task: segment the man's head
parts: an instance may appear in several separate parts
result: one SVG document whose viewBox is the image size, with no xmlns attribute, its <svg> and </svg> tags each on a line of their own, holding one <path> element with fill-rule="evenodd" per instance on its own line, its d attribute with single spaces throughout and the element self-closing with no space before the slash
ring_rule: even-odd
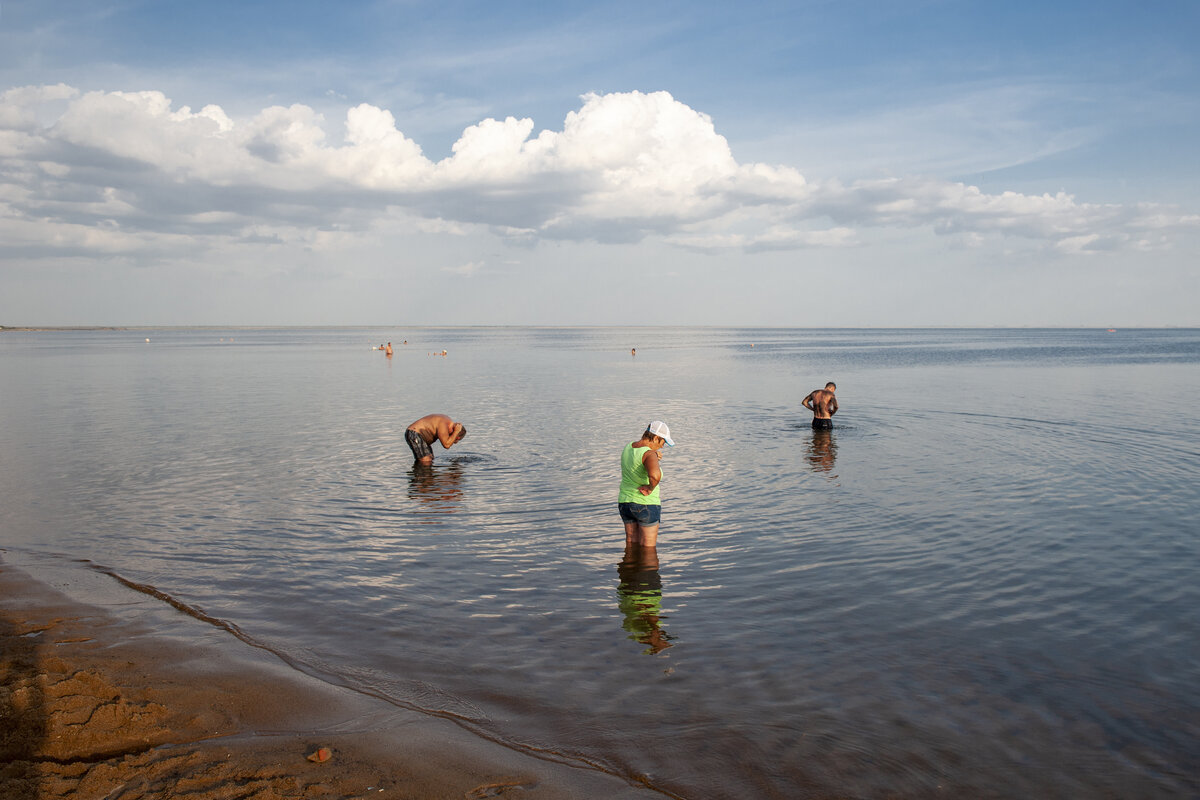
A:
<svg viewBox="0 0 1200 800">
<path fill-rule="evenodd" d="M 460 441 L 465 438 L 467 430 L 465 426 L 459 423 L 459 431 L 454 441 L 456 443 Z"/>
<path fill-rule="evenodd" d="M 825 389 L 832 392 L 836 391 L 836 384 L 832 381 L 825 384 Z"/>
</svg>

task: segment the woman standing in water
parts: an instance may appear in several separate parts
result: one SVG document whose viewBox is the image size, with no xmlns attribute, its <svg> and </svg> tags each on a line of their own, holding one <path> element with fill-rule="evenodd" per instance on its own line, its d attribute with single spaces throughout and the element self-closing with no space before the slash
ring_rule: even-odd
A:
<svg viewBox="0 0 1200 800">
<path fill-rule="evenodd" d="M 661 511 L 661 504 L 658 486 L 662 478 L 659 453 L 663 446 L 674 446 L 668 426 L 660 421 L 653 421 L 647 428 L 639 440 L 626 445 L 621 455 L 621 481 L 618 500 L 619 511 L 625 528 L 627 544 L 633 544 L 645 547 L 656 547 Z"/>
</svg>

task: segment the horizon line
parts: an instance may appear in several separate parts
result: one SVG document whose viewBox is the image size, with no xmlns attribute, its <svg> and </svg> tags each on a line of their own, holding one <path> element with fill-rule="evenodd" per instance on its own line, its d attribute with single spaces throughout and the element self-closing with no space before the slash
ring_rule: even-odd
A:
<svg viewBox="0 0 1200 800">
<path fill-rule="evenodd" d="M 1011 325 L 966 325 L 944 324 L 904 325 L 844 325 L 822 326 L 786 325 L 705 324 L 688 323 L 647 325 L 639 324 L 544 323 L 540 324 L 488 323 L 402 325 L 393 323 L 368 325 L 316 324 L 129 324 L 107 325 L 92 324 L 76 325 L 0 325 L 0 332 L 62 332 L 148 330 L 263 330 L 304 329 L 389 330 L 455 328 L 632 328 L 655 329 L 684 328 L 708 329 L 805 330 L 1106 330 L 1200 330 L 1200 324 L 1130 325 L 1059 325 L 1037 324 Z"/>
</svg>

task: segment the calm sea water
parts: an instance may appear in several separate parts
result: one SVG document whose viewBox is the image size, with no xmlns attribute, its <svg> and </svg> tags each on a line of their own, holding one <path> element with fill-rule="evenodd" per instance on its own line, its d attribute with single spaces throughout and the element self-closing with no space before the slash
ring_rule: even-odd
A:
<svg viewBox="0 0 1200 800">
<path fill-rule="evenodd" d="M 906 797 L 1197 797 L 1200 786 L 1200 331 L 397 328 L 0 333 L 0 549 L 12 564 L 56 562 L 115 573 L 275 651 L 304 671 L 458 722 L 491 738 L 687 798 Z M 668 421 L 678 446 L 665 454 L 659 561 L 626 561 L 615 503 L 620 451 L 653 417 Z M 427 471 L 414 471 L 402 434 L 409 421 L 438 410 L 466 423 L 470 434 Z M 799 399 L 835 379 L 841 410 L 832 433 L 813 433 Z M 394 358 L 370 349 L 392 340 Z"/>
</svg>

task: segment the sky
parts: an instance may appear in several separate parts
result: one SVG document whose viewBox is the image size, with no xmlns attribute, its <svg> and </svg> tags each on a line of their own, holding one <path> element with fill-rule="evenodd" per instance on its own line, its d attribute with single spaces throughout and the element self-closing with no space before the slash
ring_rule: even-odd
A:
<svg viewBox="0 0 1200 800">
<path fill-rule="evenodd" d="M 951 0 L 862 1 L 489 3 L 459 0 L 230 1 L 222 0 L 0 0 L 0 325 L 703 325 L 809 327 L 1011 326 L 1200 327 L 1200 2 L 962 2 Z"/>
</svg>

